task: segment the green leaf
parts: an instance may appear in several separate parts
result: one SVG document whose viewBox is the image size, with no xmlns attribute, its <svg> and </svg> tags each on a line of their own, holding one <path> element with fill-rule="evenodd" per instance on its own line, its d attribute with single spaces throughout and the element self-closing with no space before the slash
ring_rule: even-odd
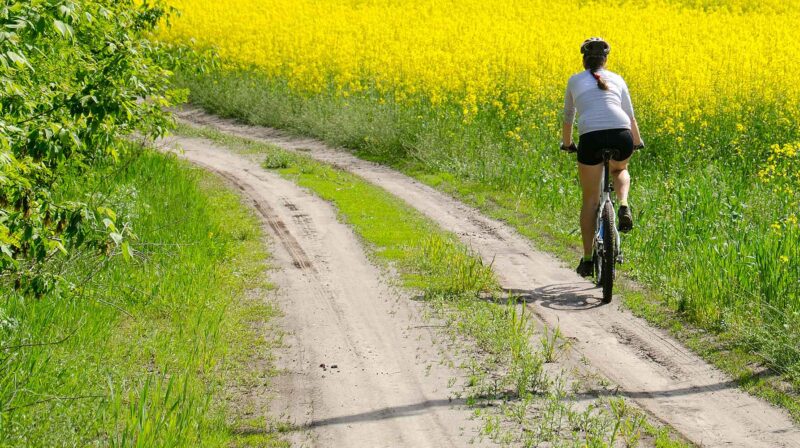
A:
<svg viewBox="0 0 800 448">
<path fill-rule="evenodd" d="M 56 242 L 55 246 L 62 254 L 66 255 L 69 253 L 60 241 L 58 242 Z"/>
<path fill-rule="evenodd" d="M 28 22 L 22 19 L 17 19 L 17 21 L 12 23 L 6 24 L 5 23 L 5 27 L 12 29 L 20 30 L 25 28 L 28 24 Z"/>
<path fill-rule="evenodd" d="M 120 233 L 114 232 L 110 232 L 109 237 L 116 243 L 114 244 L 120 245 L 123 241 L 123 237 Z"/>
<path fill-rule="evenodd" d="M 116 214 L 112 209 L 105 207 L 98 207 L 97 209 L 98 213 L 108 216 L 111 220 L 115 221 L 116 219 Z"/>
<path fill-rule="evenodd" d="M 116 231 L 116 228 L 114 223 L 111 219 L 107 218 L 104 218 L 102 221 L 105 227 L 110 230 L 112 231 Z"/>
<path fill-rule="evenodd" d="M 131 248 L 128 242 L 124 241 L 121 246 L 121 249 L 123 257 L 126 262 L 130 262 L 133 256 L 133 253 Z"/>
<path fill-rule="evenodd" d="M 6 57 L 14 63 L 21 68 L 26 66 L 31 67 L 30 64 L 24 56 L 17 53 L 13 51 L 6 51 Z"/>
<path fill-rule="evenodd" d="M 66 38 L 71 38 L 73 35 L 73 30 L 71 26 L 59 20 L 54 20 L 54 26 L 61 35 Z"/>
</svg>

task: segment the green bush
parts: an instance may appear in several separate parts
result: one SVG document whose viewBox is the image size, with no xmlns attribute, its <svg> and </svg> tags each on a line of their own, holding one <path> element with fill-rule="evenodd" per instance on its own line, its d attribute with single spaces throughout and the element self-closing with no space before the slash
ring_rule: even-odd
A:
<svg viewBox="0 0 800 448">
<path fill-rule="evenodd" d="M 120 250 L 129 257 L 131 248 L 124 241 L 129 230 L 117 226 L 114 211 L 106 206 L 103 199 L 92 195 L 67 201 L 53 197 L 53 189 L 67 173 L 82 172 L 90 176 L 92 166 L 100 159 L 120 157 L 127 147 L 119 139 L 137 133 L 146 136 L 161 136 L 169 124 L 169 117 L 162 109 L 178 97 L 168 89 L 169 71 L 161 66 L 168 59 L 160 46 L 147 38 L 147 33 L 165 18 L 167 10 L 159 5 L 131 0 L 10 0 L 0 5 L 0 277 L 13 282 L 17 288 L 40 295 L 56 287 L 58 276 L 37 269 L 35 265 L 55 256 L 62 256 L 83 245 L 105 254 Z"/>
</svg>

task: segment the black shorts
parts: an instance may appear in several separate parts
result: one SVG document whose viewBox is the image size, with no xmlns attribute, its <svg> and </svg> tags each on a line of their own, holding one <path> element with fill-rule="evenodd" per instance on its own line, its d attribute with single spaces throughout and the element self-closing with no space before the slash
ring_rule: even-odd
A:
<svg viewBox="0 0 800 448">
<path fill-rule="evenodd" d="M 596 165 L 603 162 L 602 149 L 613 149 L 618 152 L 612 156 L 612 160 L 623 161 L 629 158 L 633 152 L 633 138 L 630 129 L 609 129 L 590 132 L 584 134 L 580 136 L 578 148 L 577 159 L 579 163 L 587 165 Z"/>
</svg>

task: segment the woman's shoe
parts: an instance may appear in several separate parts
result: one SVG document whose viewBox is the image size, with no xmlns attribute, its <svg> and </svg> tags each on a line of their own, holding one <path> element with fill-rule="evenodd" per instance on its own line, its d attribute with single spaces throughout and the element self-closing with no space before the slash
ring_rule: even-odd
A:
<svg viewBox="0 0 800 448">
<path fill-rule="evenodd" d="M 625 233 L 630 232 L 633 227 L 633 221 L 632 214 L 628 206 L 620 206 L 618 213 L 618 228 L 620 232 Z"/>
<path fill-rule="evenodd" d="M 576 270 L 577 273 L 583 277 L 592 277 L 594 273 L 594 264 L 592 260 L 588 260 L 581 259 L 581 260 Z"/>
</svg>

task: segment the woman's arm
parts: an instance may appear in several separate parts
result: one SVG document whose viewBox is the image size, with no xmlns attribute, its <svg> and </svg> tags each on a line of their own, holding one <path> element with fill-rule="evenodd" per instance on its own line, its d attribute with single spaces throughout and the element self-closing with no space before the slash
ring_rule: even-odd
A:
<svg viewBox="0 0 800 448">
<path fill-rule="evenodd" d="M 631 131 L 633 139 L 634 146 L 638 146 L 642 144 L 642 142 L 638 126 L 638 124 L 635 118 L 631 118 Z"/>
<path fill-rule="evenodd" d="M 564 109 L 564 119 L 562 135 L 562 142 L 565 147 L 569 146 L 573 143 L 572 138 L 572 133 L 576 110 L 573 97 L 568 83 L 565 94 Z"/>
<path fill-rule="evenodd" d="M 637 146 L 641 145 L 642 143 L 637 121 L 636 121 L 633 109 L 632 103 L 627 85 L 623 82 L 622 96 L 621 101 L 622 107 L 625 112 L 629 117 L 631 122 L 631 131 L 634 145 Z"/>
<path fill-rule="evenodd" d="M 562 138 L 562 142 L 565 147 L 569 147 L 573 143 L 572 138 L 573 124 L 565 122 L 563 125 Z"/>
</svg>

